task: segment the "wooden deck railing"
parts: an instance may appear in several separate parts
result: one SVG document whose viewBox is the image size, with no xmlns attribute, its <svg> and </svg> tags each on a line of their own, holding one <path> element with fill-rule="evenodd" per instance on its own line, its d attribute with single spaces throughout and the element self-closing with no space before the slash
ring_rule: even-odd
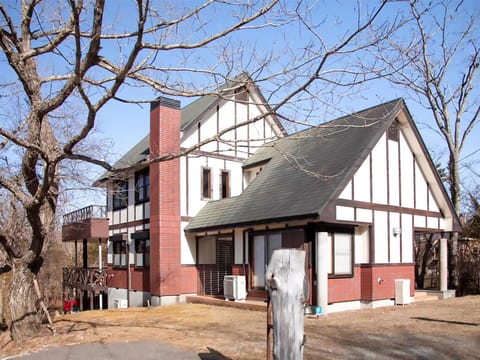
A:
<svg viewBox="0 0 480 360">
<path fill-rule="evenodd" d="M 63 282 L 64 286 L 85 290 L 96 291 L 106 291 L 108 288 L 107 280 L 108 282 L 108 277 L 106 268 L 102 269 L 94 268 L 68 268 L 64 267 L 63 270 Z"/>
</svg>

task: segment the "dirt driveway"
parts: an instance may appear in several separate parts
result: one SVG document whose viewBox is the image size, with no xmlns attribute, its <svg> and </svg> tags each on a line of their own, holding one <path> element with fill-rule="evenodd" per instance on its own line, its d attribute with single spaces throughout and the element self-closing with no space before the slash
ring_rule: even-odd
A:
<svg viewBox="0 0 480 360">
<path fill-rule="evenodd" d="M 372 310 L 353 311 L 331 314 L 326 317 L 305 319 L 305 331 L 307 338 L 304 359 L 480 359 L 480 296 L 418 303 L 401 307 L 391 307 Z M 196 354 L 211 354 L 210 359 L 265 359 L 265 334 L 266 316 L 264 312 L 240 310 L 213 306 L 189 304 L 150 309 L 144 308 L 92 311 L 57 317 L 55 321 L 58 335 L 54 337 L 47 334 L 20 344 L 9 343 L 4 334 L 0 339 L 0 358 L 28 352 L 39 351 L 48 347 L 95 342 L 100 344 L 144 340 L 159 340 Z"/>
</svg>

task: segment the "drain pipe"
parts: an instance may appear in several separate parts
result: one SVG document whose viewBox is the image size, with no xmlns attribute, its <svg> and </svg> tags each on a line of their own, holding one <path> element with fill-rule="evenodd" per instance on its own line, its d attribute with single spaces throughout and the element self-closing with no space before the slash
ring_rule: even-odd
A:
<svg viewBox="0 0 480 360">
<path fill-rule="evenodd" d="M 127 268 L 127 307 L 130 307 L 131 302 L 130 298 L 131 286 L 131 278 L 130 259 L 130 242 L 128 238 L 127 237 L 126 246 L 126 252 L 127 260 L 126 258 Z"/>
</svg>

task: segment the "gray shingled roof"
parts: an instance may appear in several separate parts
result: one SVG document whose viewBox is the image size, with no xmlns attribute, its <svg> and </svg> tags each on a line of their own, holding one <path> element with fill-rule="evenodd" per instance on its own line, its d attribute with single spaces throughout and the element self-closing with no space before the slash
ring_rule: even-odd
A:
<svg viewBox="0 0 480 360">
<path fill-rule="evenodd" d="M 317 218 L 330 200 L 336 198 L 343 189 L 404 105 L 403 100 L 399 99 L 364 110 L 278 140 L 265 145 L 244 163 L 245 168 L 268 160 L 263 169 L 241 195 L 232 198 L 209 202 L 186 227 L 186 231 L 197 231 L 275 221 L 298 218 Z"/>
</svg>

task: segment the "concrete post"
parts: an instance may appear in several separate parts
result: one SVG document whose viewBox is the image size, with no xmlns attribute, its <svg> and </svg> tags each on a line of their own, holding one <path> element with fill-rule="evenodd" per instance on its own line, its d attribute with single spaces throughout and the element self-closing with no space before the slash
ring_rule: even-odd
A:
<svg viewBox="0 0 480 360">
<path fill-rule="evenodd" d="M 439 248 L 440 252 L 439 265 L 439 269 L 440 275 L 439 273 L 440 281 L 440 291 L 442 292 L 447 291 L 448 287 L 448 256 L 447 239 L 443 237 L 440 238 Z"/>
<path fill-rule="evenodd" d="M 316 262 L 317 274 L 317 305 L 321 306 L 323 315 L 327 316 L 328 313 L 327 309 L 328 305 L 328 267 L 330 254 L 329 247 L 329 241 L 327 232 L 316 232 L 316 247 L 317 251 L 316 256 L 317 264 Z"/>
</svg>

